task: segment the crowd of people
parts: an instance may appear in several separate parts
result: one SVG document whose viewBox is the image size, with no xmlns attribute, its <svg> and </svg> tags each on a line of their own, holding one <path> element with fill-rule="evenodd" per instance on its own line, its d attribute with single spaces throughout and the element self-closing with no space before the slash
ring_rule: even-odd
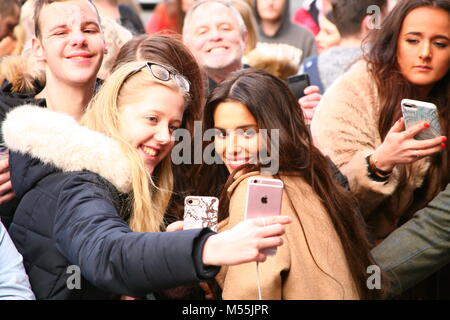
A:
<svg viewBox="0 0 450 320">
<path fill-rule="evenodd" d="M 0 299 L 431 299 L 450 299 L 450 150 L 447 141 L 450 134 L 450 0 L 312 0 L 292 13 L 289 0 L 161 0 L 146 22 L 134 0 L 2 0 L 0 4 L 0 143 L 7 151 L 0 154 Z M 247 185 L 253 178 L 280 179 L 284 185 L 280 216 L 246 219 Z M 212 196 L 219 199 L 217 232 L 208 228 L 184 229 L 183 217 L 185 196 Z M 436 104 L 436 118 L 409 125 L 402 115 L 401 100 L 410 99 Z M 310 79 L 301 97 L 295 96 L 288 79 L 306 73 Z M 434 137 L 420 141 L 416 136 L 428 129 L 434 119 L 442 130 Z M 72 270 L 79 270 L 79 282 L 71 286 Z M 266 250 L 276 247 L 275 256 Z"/>
</svg>

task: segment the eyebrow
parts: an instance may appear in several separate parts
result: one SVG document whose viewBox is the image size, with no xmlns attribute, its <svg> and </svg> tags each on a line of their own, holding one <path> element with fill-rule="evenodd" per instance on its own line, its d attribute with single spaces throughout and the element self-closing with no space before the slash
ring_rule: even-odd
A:
<svg viewBox="0 0 450 320">
<path fill-rule="evenodd" d="M 147 107 L 143 113 L 146 114 L 150 112 L 152 112 L 159 116 L 164 115 L 165 115 L 164 112 L 158 111 L 160 110 L 155 109 L 152 107 L 148 107 L 148 109 Z M 177 118 L 175 119 L 170 119 L 170 122 L 182 122 L 182 117 L 181 119 Z"/>
<path fill-rule="evenodd" d="M 251 124 L 247 125 L 244 125 L 237 127 L 234 129 L 232 130 L 241 129 L 245 129 L 253 127 L 257 127 L 257 124 Z M 213 128 L 220 130 L 226 130 L 228 129 L 221 128 L 216 126 Z"/>
<path fill-rule="evenodd" d="M 437 35 L 432 38 L 434 39 L 442 39 L 450 41 L 450 39 L 447 37 L 443 35 Z M 409 32 L 404 35 L 411 35 L 420 36 L 423 34 L 420 32 Z"/>
<path fill-rule="evenodd" d="M 450 41 L 450 38 L 447 37 L 443 35 L 438 35 L 433 38 L 438 39 L 443 39 L 449 41 Z"/>
<path fill-rule="evenodd" d="M 100 25 L 95 21 L 86 21 L 81 24 L 81 27 L 85 27 L 91 25 L 93 25 L 100 29 Z M 51 32 L 57 29 L 62 28 L 67 28 L 69 27 L 67 23 L 64 23 L 57 25 L 49 29 L 49 32 Z"/>
<path fill-rule="evenodd" d="M 51 32 L 57 29 L 62 28 L 67 28 L 67 24 L 61 24 L 56 26 L 55 26 L 49 29 L 49 32 Z"/>
<path fill-rule="evenodd" d="M 99 28 L 100 28 L 100 26 L 98 22 L 96 21 L 88 21 L 84 22 L 80 25 L 83 27 L 84 27 L 88 26 L 93 25 Z"/>
</svg>

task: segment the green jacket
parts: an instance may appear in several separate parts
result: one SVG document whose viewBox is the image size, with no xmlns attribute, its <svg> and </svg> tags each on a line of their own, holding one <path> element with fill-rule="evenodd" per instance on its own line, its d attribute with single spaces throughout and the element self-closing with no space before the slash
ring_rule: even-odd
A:
<svg viewBox="0 0 450 320">
<path fill-rule="evenodd" d="M 391 295 L 397 295 L 426 278 L 450 262 L 450 184 L 423 209 L 415 213 L 413 218 L 390 234 L 387 238 L 372 250 L 372 253 L 379 266 L 392 278 L 392 291 Z"/>
</svg>

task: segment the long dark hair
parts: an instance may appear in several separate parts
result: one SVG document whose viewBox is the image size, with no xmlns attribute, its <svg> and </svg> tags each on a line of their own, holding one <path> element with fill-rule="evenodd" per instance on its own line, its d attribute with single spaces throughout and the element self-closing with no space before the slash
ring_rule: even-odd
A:
<svg viewBox="0 0 450 320">
<path fill-rule="evenodd" d="M 366 269 L 368 265 L 374 264 L 370 254 L 370 244 L 368 240 L 364 223 L 354 203 L 353 197 L 333 179 L 327 160 L 313 144 L 309 130 L 304 122 L 304 118 L 297 101 L 283 81 L 264 71 L 248 69 L 233 74 L 215 88 L 208 100 L 205 108 L 203 125 L 205 131 L 214 127 L 214 113 L 219 103 L 227 101 L 238 101 L 245 105 L 256 120 L 259 129 L 266 129 L 268 133 L 268 146 L 271 138 L 271 129 L 279 129 L 279 171 L 284 176 L 288 175 L 301 177 L 310 185 L 322 202 L 331 219 L 343 246 L 349 267 L 361 298 L 379 298 L 381 293 L 377 290 L 368 290 L 366 284 Z M 222 219 L 227 217 L 229 200 L 226 194 L 226 189 L 234 178 L 227 173 L 224 165 L 203 165 L 197 175 L 198 183 L 197 187 L 202 194 L 220 195 L 221 201 Z M 255 169 L 249 166 L 246 171 Z"/>
<path fill-rule="evenodd" d="M 371 75 L 375 81 L 380 101 L 380 107 L 378 128 L 383 141 L 389 130 L 401 116 L 400 101 L 405 98 L 423 100 L 424 98 L 419 96 L 419 89 L 407 80 L 402 74 L 397 60 L 398 40 L 405 17 L 413 10 L 420 7 L 430 7 L 442 9 L 450 14 L 450 0 L 403 0 L 397 4 L 385 20 L 381 28 L 373 31 L 367 40 L 370 45 L 370 50 L 364 54 L 368 64 Z M 450 147 L 447 143 L 446 150 L 432 157 L 429 171 L 421 188 L 422 192 L 417 191 L 404 216 L 403 221 L 411 217 L 414 212 L 422 208 L 444 188 L 450 180 L 450 172 L 449 168 L 450 162 Z M 447 71 L 446 75 L 435 84 L 426 98 L 427 102 L 432 102 L 438 106 L 442 135 L 450 136 L 450 100 L 449 96 L 450 86 L 450 71 Z M 409 172 L 408 165 L 398 166 L 400 171 L 399 190 L 407 184 Z M 385 207 L 394 212 L 399 199 L 393 197 L 385 200 Z"/>
</svg>

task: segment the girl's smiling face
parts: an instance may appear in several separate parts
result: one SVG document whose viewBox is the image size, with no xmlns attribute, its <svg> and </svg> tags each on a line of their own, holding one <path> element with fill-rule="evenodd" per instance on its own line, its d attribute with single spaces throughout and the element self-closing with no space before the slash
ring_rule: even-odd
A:
<svg viewBox="0 0 450 320">
<path fill-rule="evenodd" d="M 136 148 L 142 157 L 150 174 L 155 168 L 170 152 L 174 145 L 173 132 L 181 126 L 185 102 L 183 95 L 177 91 L 169 87 L 156 83 L 147 87 L 137 95 L 129 98 L 129 101 L 124 101 L 120 107 L 119 120 L 120 124 L 119 130 L 121 134 L 132 146 Z"/>
<path fill-rule="evenodd" d="M 221 158 L 230 173 L 237 168 L 248 163 L 256 163 L 260 146 L 258 127 L 256 120 L 245 105 L 237 101 L 226 101 L 218 104 L 214 112 L 214 128 L 216 129 L 215 142 L 215 149 Z"/>
</svg>

